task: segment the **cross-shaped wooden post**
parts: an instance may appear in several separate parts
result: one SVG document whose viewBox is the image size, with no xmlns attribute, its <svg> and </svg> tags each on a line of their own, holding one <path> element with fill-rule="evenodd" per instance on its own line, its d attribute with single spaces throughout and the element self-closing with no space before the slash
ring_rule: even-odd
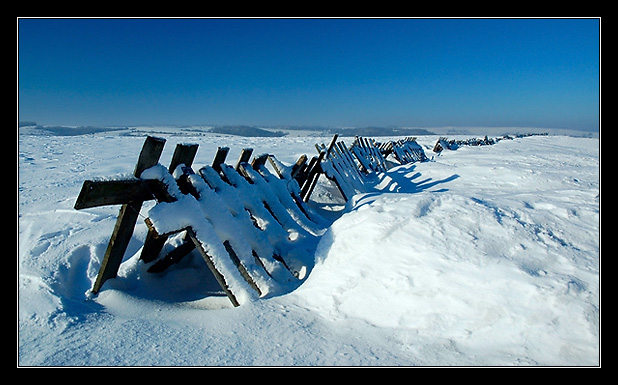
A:
<svg viewBox="0 0 618 385">
<path fill-rule="evenodd" d="M 147 182 L 138 179 L 142 172 L 158 163 L 165 144 L 165 139 L 148 136 L 143 146 L 133 174 L 137 179 L 106 181 L 85 181 L 74 206 L 77 210 L 105 205 L 122 204 L 117 221 L 101 264 L 98 275 L 92 290 L 95 294 L 99 292 L 102 286 L 107 280 L 116 276 L 134 230 L 143 202 L 155 198 Z M 197 150 L 198 145 L 190 145 L 178 144 L 175 150 L 170 167 L 172 171 L 180 164 L 191 164 Z M 164 242 L 159 239 L 156 240 L 151 236 L 146 239 L 142 254 L 146 251 L 146 255 L 158 254 Z"/>
<path fill-rule="evenodd" d="M 92 290 L 96 295 L 105 281 L 116 276 L 134 229 L 143 201 L 152 197 L 147 188 L 140 179 L 124 181 L 101 181 L 97 182 L 85 181 L 75 205 L 75 209 L 80 209 L 102 205 L 122 203 L 118 218 L 101 264 L 98 275 Z M 144 170 L 157 164 L 165 143 L 164 139 L 149 136 L 144 143 L 133 174 L 137 179 Z"/>
</svg>

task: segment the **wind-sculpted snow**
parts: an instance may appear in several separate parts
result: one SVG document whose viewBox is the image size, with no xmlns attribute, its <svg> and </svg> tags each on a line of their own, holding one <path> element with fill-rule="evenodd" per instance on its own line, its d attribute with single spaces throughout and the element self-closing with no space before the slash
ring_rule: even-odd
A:
<svg viewBox="0 0 618 385">
<path fill-rule="evenodd" d="M 295 290 L 281 290 L 266 298 L 248 300 L 236 309 L 220 291 L 204 263 L 195 252 L 163 273 L 151 274 L 138 256 L 148 228 L 140 219 L 116 279 L 108 280 L 97 297 L 89 294 L 118 213 L 118 207 L 102 207 L 79 211 L 72 208 L 84 179 L 130 174 L 144 138 L 106 134 L 66 137 L 19 136 L 18 364 L 23 365 L 395 365 L 600 365 L 600 165 L 599 140 L 553 136 L 521 138 L 483 147 L 461 147 L 454 151 L 430 152 L 438 136 L 418 138 L 430 161 L 391 168 L 388 172 L 374 175 L 372 191 L 354 196 L 345 206 L 328 180 L 321 178 L 309 206 L 333 222 L 324 233 L 307 224 L 295 230 L 311 243 L 312 256 L 297 254 L 301 262 L 314 264 Z M 249 142 L 246 138 L 178 137 L 174 139 L 201 144 L 194 163 L 195 169 L 211 163 L 217 146 L 228 146 L 237 152 L 244 146 L 275 154 L 280 161 L 291 165 L 302 152 L 312 156 L 313 143 L 328 142 L 329 138 L 262 138 Z M 216 211 L 214 199 L 196 203 L 196 210 Z M 169 159 L 175 143 L 168 143 L 161 159 Z M 141 210 L 143 219 L 156 204 L 148 201 Z M 234 229 L 218 228 L 221 238 Z M 274 246 L 254 244 L 264 250 Z"/>
</svg>

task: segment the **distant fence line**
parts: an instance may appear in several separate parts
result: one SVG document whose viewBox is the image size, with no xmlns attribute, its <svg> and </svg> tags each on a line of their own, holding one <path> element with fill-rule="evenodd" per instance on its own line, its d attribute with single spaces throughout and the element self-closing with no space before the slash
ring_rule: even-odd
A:
<svg viewBox="0 0 618 385">
<path fill-rule="evenodd" d="M 549 133 L 526 133 L 528 134 L 504 135 L 500 137 L 492 138 L 489 139 L 487 135 L 482 138 L 473 138 L 460 140 L 450 139 L 450 140 L 444 137 L 440 137 L 433 148 L 433 152 L 440 152 L 445 149 L 454 150 L 461 146 L 477 146 L 492 145 L 502 140 L 511 140 L 516 138 L 520 138 L 532 136 L 547 136 Z"/>
</svg>

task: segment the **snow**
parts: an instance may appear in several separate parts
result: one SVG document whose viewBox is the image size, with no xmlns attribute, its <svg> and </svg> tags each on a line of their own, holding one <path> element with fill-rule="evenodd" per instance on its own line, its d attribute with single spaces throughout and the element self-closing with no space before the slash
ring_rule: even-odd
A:
<svg viewBox="0 0 618 385">
<path fill-rule="evenodd" d="M 18 135 L 18 366 L 417 366 L 484 366 L 489 365 L 600 366 L 600 139 L 559 136 L 537 136 L 502 141 L 492 146 L 466 147 L 434 154 L 431 150 L 438 136 L 421 136 L 418 140 L 430 160 L 397 167 L 373 176 L 373 189 L 342 203 L 335 187 L 322 177 L 309 205 L 324 217 L 323 222 L 298 226 L 298 250 L 298 261 L 307 265 L 307 272 L 296 284 L 282 287 L 269 283 L 271 292 L 261 298 L 245 297 L 241 306 L 233 307 L 196 251 L 159 275 L 146 272 L 149 266 L 138 260 L 147 229 L 143 219 L 138 222 L 117 278 L 107 281 L 97 296 L 90 293 L 120 207 L 108 206 L 77 211 L 72 208 L 84 180 L 130 175 L 145 138 L 110 132 L 75 136 Z M 240 138 L 184 134 L 168 138 L 161 160 L 166 167 L 176 143 L 200 143 L 193 170 L 211 163 L 218 146 L 229 146 L 228 163 L 233 163 L 244 146 L 254 148 L 254 154 L 273 153 L 282 164 L 292 165 L 301 154 L 315 155 L 314 143 L 329 143 L 330 137 Z M 173 224 L 164 205 L 146 201 L 139 218 L 160 215 L 159 222 L 174 227 L 186 225 L 182 220 L 216 210 L 213 193 L 208 201 L 178 204 L 188 211 Z M 203 230 L 221 237 L 233 231 L 231 218 L 220 215 L 221 228 Z M 160 178 L 163 174 L 152 168 L 142 178 Z M 254 199 L 245 195 L 231 199 Z"/>
</svg>

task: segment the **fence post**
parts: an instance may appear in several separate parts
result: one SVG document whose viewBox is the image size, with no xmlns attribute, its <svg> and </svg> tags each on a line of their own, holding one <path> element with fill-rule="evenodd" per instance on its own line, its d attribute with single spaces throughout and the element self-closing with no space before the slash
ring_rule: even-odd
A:
<svg viewBox="0 0 618 385">
<path fill-rule="evenodd" d="M 98 293 L 105 281 L 116 276 L 134 229 L 143 201 L 138 201 L 130 203 L 123 204 L 118 215 L 117 221 L 104 256 L 101 265 L 98 275 L 92 290 L 94 294 Z M 143 146 L 134 171 L 134 176 L 139 178 L 140 174 L 146 169 L 151 167 L 157 164 L 163 149 L 165 143 L 165 139 L 148 136 Z"/>
</svg>

